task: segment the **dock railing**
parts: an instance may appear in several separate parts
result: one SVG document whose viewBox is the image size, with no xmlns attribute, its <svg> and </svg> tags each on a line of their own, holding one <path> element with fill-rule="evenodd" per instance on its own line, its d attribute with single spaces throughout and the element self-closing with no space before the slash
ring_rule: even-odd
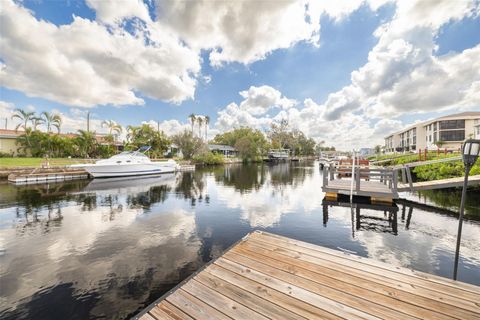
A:
<svg viewBox="0 0 480 320">
<path fill-rule="evenodd" d="M 376 181 L 388 186 L 392 191 L 397 192 L 398 178 L 398 171 L 391 168 L 373 168 L 367 167 L 355 166 L 353 169 L 353 177 L 351 177 L 354 182 L 355 191 L 361 190 L 362 181 Z M 352 170 L 352 165 L 344 166 L 335 166 L 334 164 L 330 164 L 330 166 L 323 168 L 323 185 L 328 187 L 329 181 L 336 179 L 334 178 L 342 179 L 346 170 Z"/>
</svg>

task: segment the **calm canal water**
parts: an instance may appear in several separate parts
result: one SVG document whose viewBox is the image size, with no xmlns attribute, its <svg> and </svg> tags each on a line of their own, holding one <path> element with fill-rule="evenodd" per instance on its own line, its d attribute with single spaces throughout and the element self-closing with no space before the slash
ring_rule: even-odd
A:
<svg viewBox="0 0 480 320">
<path fill-rule="evenodd" d="M 460 194 L 453 190 L 402 195 L 408 200 L 400 201 L 395 207 L 373 208 L 360 204 L 354 209 L 323 201 L 321 173 L 316 162 L 272 165 L 233 165 L 205 169 L 168 176 L 133 179 L 112 179 L 17 187 L 6 183 L 0 186 L 0 319 L 123 319 L 132 316 L 252 230 L 260 229 L 336 249 L 352 251 L 359 255 L 447 277 L 452 276 L 457 220 L 453 212 L 457 209 Z M 468 220 L 464 223 L 459 274 L 459 280 L 480 285 L 480 194 L 478 190 L 469 192 L 467 207 Z"/>
</svg>

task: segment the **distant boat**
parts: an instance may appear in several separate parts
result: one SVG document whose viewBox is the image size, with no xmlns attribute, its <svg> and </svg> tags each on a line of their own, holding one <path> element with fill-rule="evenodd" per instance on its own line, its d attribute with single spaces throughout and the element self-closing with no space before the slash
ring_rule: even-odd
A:
<svg viewBox="0 0 480 320">
<path fill-rule="evenodd" d="M 271 161 L 286 161 L 290 158 L 289 157 L 290 150 L 286 149 L 271 149 L 268 153 L 268 160 Z"/>
<path fill-rule="evenodd" d="M 75 167 L 83 167 L 92 177 L 97 178 L 117 177 L 134 176 L 169 173 L 173 173 L 178 169 L 178 165 L 174 160 L 162 161 L 152 161 L 145 154 L 151 147 L 143 147 L 135 151 L 126 151 L 107 159 L 98 161 L 94 164 L 72 165 Z"/>
</svg>

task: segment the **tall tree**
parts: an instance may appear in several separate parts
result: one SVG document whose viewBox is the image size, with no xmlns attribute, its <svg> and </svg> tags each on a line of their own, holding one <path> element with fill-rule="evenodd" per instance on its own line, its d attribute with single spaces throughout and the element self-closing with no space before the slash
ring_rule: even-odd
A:
<svg viewBox="0 0 480 320">
<path fill-rule="evenodd" d="M 260 159 L 262 155 L 266 154 L 269 146 L 264 134 L 260 131 L 252 128 L 242 127 L 220 134 L 216 135 L 214 139 L 214 143 L 228 145 L 235 147 L 239 153 L 239 156 L 245 161 L 254 161 Z"/>
<path fill-rule="evenodd" d="M 194 130 L 194 125 L 196 121 L 196 118 L 195 114 L 191 113 L 193 114 L 190 114 L 188 118 L 189 118 L 191 123 L 192 129 L 192 135 Z"/>
<path fill-rule="evenodd" d="M 143 124 L 142 126 L 136 127 L 129 126 L 128 129 L 129 148 L 133 149 L 137 149 L 143 146 L 151 146 L 150 152 L 153 156 L 160 157 L 167 151 L 171 143 L 169 139 L 165 136 L 163 132 L 159 132 L 147 124 Z"/>
<path fill-rule="evenodd" d="M 50 133 L 53 126 L 57 129 L 58 133 L 60 132 L 60 128 L 62 121 L 60 115 L 47 112 L 42 112 L 41 115 L 42 123 L 44 123 L 47 129 L 47 132 Z"/>
<path fill-rule="evenodd" d="M 192 133 L 185 130 L 185 131 L 176 135 L 172 137 L 173 142 L 177 145 L 182 152 L 184 159 L 191 159 L 195 155 L 205 148 L 205 145 L 200 138 L 194 137 Z"/>
<path fill-rule="evenodd" d="M 272 123 L 270 132 L 268 134 L 272 142 L 272 145 L 275 146 L 282 148 L 287 148 L 291 146 L 292 142 L 291 140 L 292 136 L 291 137 L 288 121 L 284 119 L 279 122 L 281 123 Z"/>
<path fill-rule="evenodd" d="M 196 120 L 198 124 L 199 129 L 199 133 L 198 137 L 201 138 L 201 130 L 203 122 L 204 122 L 202 117 L 200 116 L 198 116 Z"/>
<path fill-rule="evenodd" d="M 205 116 L 205 120 L 204 118 L 205 124 L 205 141 L 208 142 L 208 126 L 210 122 L 210 118 L 209 116 Z"/>
<path fill-rule="evenodd" d="M 28 112 L 22 109 L 15 109 L 13 114 L 11 118 L 12 118 L 12 120 L 17 118 L 21 121 L 15 128 L 15 130 L 19 130 L 17 129 L 22 128 L 26 131 L 28 127 L 28 123 L 35 117 L 35 113 L 33 112 Z"/>
</svg>

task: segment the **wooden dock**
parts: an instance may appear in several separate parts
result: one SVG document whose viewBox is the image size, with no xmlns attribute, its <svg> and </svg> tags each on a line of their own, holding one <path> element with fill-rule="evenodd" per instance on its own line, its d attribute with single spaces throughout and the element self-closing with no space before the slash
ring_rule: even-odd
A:
<svg viewBox="0 0 480 320">
<path fill-rule="evenodd" d="M 358 196 L 374 197 L 388 199 L 398 199 L 398 193 L 390 187 L 380 182 L 374 181 L 362 181 L 360 189 L 354 185 L 353 192 L 352 190 L 353 195 Z M 328 185 L 324 186 L 322 190 L 327 193 L 335 193 L 339 194 L 350 195 L 351 189 L 351 179 L 347 178 L 348 179 L 340 179 L 329 181 Z"/>
<path fill-rule="evenodd" d="M 322 191 L 326 193 L 326 198 L 330 200 L 337 200 L 339 194 L 367 197 L 369 197 L 372 203 L 392 203 L 394 199 L 398 199 L 397 184 L 398 183 L 397 172 L 391 169 L 377 168 L 366 168 L 361 166 L 357 166 L 352 170 L 351 165 L 343 166 L 336 166 L 332 165 L 323 168 L 323 180 Z M 341 178 L 346 176 L 349 171 L 351 177 Z"/>
<path fill-rule="evenodd" d="M 31 184 L 52 182 L 57 181 L 61 181 L 81 179 L 85 179 L 89 178 L 89 174 L 85 170 L 81 169 L 74 169 L 64 168 L 62 169 L 36 169 L 31 172 L 27 173 L 13 173 L 8 176 L 8 181 L 17 184 Z"/>
<path fill-rule="evenodd" d="M 464 177 L 457 177 L 455 178 L 451 178 L 431 181 L 413 182 L 411 184 L 407 183 L 399 183 L 397 189 L 399 192 L 408 191 L 427 190 L 448 188 L 457 187 L 463 187 Z M 480 185 L 480 175 L 474 175 L 469 177 L 468 185 L 471 186 L 476 185 Z"/>
<path fill-rule="evenodd" d="M 480 287 L 400 267 L 396 267 L 377 261 L 268 233 L 256 231 L 248 235 L 218 258 L 180 284 L 140 313 L 135 319 L 147 320 L 174 319 L 403 319 L 480 319 Z"/>
</svg>

